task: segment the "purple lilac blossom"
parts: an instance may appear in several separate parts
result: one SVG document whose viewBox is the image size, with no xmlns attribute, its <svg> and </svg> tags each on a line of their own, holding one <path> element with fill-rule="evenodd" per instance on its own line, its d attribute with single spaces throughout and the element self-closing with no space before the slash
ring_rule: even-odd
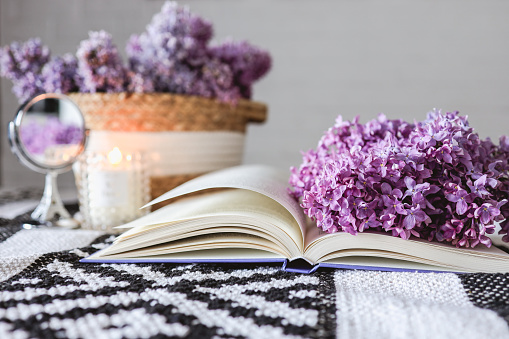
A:
<svg viewBox="0 0 509 339">
<path fill-rule="evenodd" d="M 82 139 L 83 132 L 80 126 L 63 124 L 57 117 L 50 117 L 43 122 L 35 120 L 31 120 L 23 124 L 20 132 L 22 144 L 31 154 L 42 155 L 48 147 L 55 145 L 66 145 L 79 144 Z"/>
<path fill-rule="evenodd" d="M 12 92 L 17 96 L 20 103 L 25 101 L 36 95 L 44 92 L 43 86 L 43 82 L 41 78 L 41 72 L 44 66 L 50 60 L 50 53 L 49 48 L 41 44 L 40 39 L 31 39 L 23 43 L 17 42 L 13 42 L 9 45 L 0 48 L 0 76 L 7 78 L 13 82 Z"/>
<path fill-rule="evenodd" d="M 252 84 L 266 74 L 270 68 L 271 60 L 268 53 L 245 42 L 236 43 L 231 41 L 215 47 L 208 47 L 209 42 L 213 35 L 213 31 L 211 23 L 191 13 L 187 7 L 180 7 L 174 2 L 166 2 L 159 13 L 155 15 L 144 33 L 131 36 L 126 47 L 130 69 L 139 74 L 147 88 L 142 90 L 147 91 L 180 93 L 218 99 L 225 102 L 236 103 L 241 97 L 251 99 Z"/>
<path fill-rule="evenodd" d="M 233 75 L 230 67 L 219 60 L 213 59 L 206 62 L 201 68 L 197 75 L 197 79 L 194 83 L 190 92 L 188 93 L 210 98 L 215 97 L 221 101 L 235 103 L 238 99 L 240 97 L 239 92 L 237 87 L 233 86 Z"/>
<path fill-rule="evenodd" d="M 433 241 L 448 242 L 459 247 L 474 247 L 481 243 L 489 247 L 492 243 L 488 235 L 494 232 L 495 223 L 500 223 L 504 241 L 509 242 L 509 174 L 509 148 L 508 137 L 500 137 L 500 146 L 495 145 L 490 139 L 482 140 L 468 124 L 468 120 L 457 112 L 442 113 L 438 110 L 432 110 L 424 121 L 411 124 L 401 120 L 389 120 L 383 115 L 365 124 L 360 124 L 357 117 L 352 121 L 343 121 L 340 115 L 334 126 L 329 129 L 321 139 L 317 148 L 303 154 L 303 161 L 299 168 L 292 167 L 290 176 L 291 194 L 300 201 L 305 213 L 317 222 L 317 226 L 328 232 L 347 232 L 354 234 L 370 229 L 385 232 L 404 239 L 414 236 Z"/>
<path fill-rule="evenodd" d="M 251 99 L 252 93 L 252 84 L 266 74 L 271 69 L 271 58 L 269 53 L 249 44 L 245 41 L 237 42 L 229 40 L 221 44 L 210 48 L 210 54 L 214 57 L 231 66 L 234 78 L 233 80 L 235 85 L 239 90 L 243 98 Z"/>
<path fill-rule="evenodd" d="M 126 46 L 128 64 L 124 64 L 112 40 L 111 35 L 104 31 L 89 32 L 89 38 L 81 42 L 76 54 L 76 59 L 69 55 L 59 56 L 50 60 L 48 49 L 41 45 L 40 39 L 32 39 L 24 43 L 15 43 L 0 49 L 0 75 L 14 81 L 13 91 L 22 102 L 37 94 L 48 92 L 68 93 L 77 91 L 86 93 L 107 92 L 135 92 L 140 93 L 163 92 L 201 96 L 235 104 L 241 98 L 251 99 L 253 83 L 267 73 L 271 66 L 271 60 L 268 53 L 246 42 L 238 42 L 229 41 L 214 47 L 208 46 L 213 34 L 213 28 L 210 22 L 193 13 L 186 7 L 179 7 L 176 2 L 167 1 L 162 7 L 161 11 L 155 15 L 143 33 L 131 36 Z"/>
<path fill-rule="evenodd" d="M 77 73 L 78 63 L 76 58 L 71 54 L 68 53 L 62 56 L 56 56 L 43 67 L 41 76 L 45 92 L 54 93 L 67 93 L 79 91 L 83 81 L 81 77 Z"/>
<path fill-rule="evenodd" d="M 76 53 L 78 61 L 78 75 L 84 79 L 80 86 L 80 91 L 93 93 L 98 92 L 121 92 L 125 90 L 125 85 L 127 82 L 127 72 L 124 66 L 120 55 L 115 45 L 113 44 L 111 35 L 105 31 L 89 32 L 89 39 L 83 40 L 80 44 Z"/>
<path fill-rule="evenodd" d="M 178 77 L 185 83 L 177 86 L 177 93 L 185 92 L 181 88 L 187 89 L 187 79 L 194 70 L 204 64 L 208 59 L 206 46 L 213 34 L 211 23 L 191 13 L 187 7 L 180 7 L 174 2 L 166 2 L 162 7 L 161 11 L 155 15 L 143 34 L 137 35 L 132 35 L 127 44 L 126 49 L 129 61 L 129 67 L 136 73 L 140 74 L 145 78 L 152 78 L 153 88 L 155 92 L 175 92 L 175 82 L 179 83 Z"/>
</svg>

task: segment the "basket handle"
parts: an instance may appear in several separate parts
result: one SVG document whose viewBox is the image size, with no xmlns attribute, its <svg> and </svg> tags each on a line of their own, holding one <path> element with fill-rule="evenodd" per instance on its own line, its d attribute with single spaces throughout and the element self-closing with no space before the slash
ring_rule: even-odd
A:
<svg viewBox="0 0 509 339">
<path fill-rule="evenodd" d="M 263 103 L 246 100 L 241 100 L 238 104 L 238 108 L 245 117 L 247 122 L 261 123 L 266 121 L 268 109 L 267 105 Z"/>
</svg>

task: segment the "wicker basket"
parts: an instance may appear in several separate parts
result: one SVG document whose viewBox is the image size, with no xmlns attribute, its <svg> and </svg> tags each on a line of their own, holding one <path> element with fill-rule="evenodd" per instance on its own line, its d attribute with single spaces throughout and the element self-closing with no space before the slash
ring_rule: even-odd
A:
<svg viewBox="0 0 509 339">
<path fill-rule="evenodd" d="M 245 133 L 247 124 L 251 122 L 260 123 L 265 121 L 267 116 L 267 108 L 265 104 L 241 99 L 236 106 L 201 97 L 162 93 L 72 93 L 68 95 L 80 108 L 84 115 L 87 128 L 93 131 L 139 132 L 190 131 L 228 131 Z M 180 173 L 176 175 L 162 176 L 151 176 L 150 185 L 152 199 L 177 186 L 204 173 Z"/>
<path fill-rule="evenodd" d="M 264 122 L 267 115 L 267 105 L 260 103 L 241 99 L 236 106 L 201 97 L 161 93 L 142 94 L 136 93 L 73 93 L 68 96 L 77 103 L 85 116 L 87 127 L 93 130 L 128 131 L 215 131 L 219 130 L 245 132 L 248 122 Z"/>
</svg>

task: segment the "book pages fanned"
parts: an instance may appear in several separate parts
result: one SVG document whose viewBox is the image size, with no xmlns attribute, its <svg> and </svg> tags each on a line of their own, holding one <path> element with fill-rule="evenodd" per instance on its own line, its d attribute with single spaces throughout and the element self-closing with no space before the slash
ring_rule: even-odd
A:
<svg viewBox="0 0 509 339">
<path fill-rule="evenodd" d="M 490 248 L 479 246 L 474 249 L 457 248 L 448 244 L 427 242 L 421 239 L 404 240 L 381 232 L 365 232 L 354 235 L 341 232 L 330 234 L 322 232 L 306 218 L 298 203 L 287 192 L 287 174 L 269 167 L 260 165 L 235 167 L 211 173 L 192 180 L 164 194 L 146 206 L 199 191 L 217 188 L 230 188 L 223 190 L 181 199 L 136 220 L 118 227 L 125 230 L 110 246 L 81 261 L 91 263 L 117 262 L 122 263 L 158 262 L 173 263 L 213 262 L 220 263 L 281 263 L 287 271 L 310 273 L 321 267 L 399 271 L 490 272 L 509 272 L 509 254 L 494 246 Z"/>
</svg>

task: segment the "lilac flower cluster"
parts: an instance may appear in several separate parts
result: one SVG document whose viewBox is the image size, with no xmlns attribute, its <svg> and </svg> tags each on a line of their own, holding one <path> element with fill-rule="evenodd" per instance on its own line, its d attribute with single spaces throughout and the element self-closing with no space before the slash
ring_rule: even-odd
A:
<svg viewBox="0 0 509 339">
<path fill-rule="evenodd" d="M 216 46 L 209 45 L 213 32 L 212 24 L 189 11 L 188 7 L 180 7 L 174 2 L 166 2 L 142 34 L 131 36 L 126 46 L 128 61 L 127 66 L 122 60 L 117 48 L 113 43 L 111 35 L 104 31 L 89 32 L 89 38 L 81 42 L 76 54 L 76 58 L 68 54 L 50 59 L 49 49 L 41 44 L 40 40 L 32 39 L 23 44 L 17 42 L 0 49 L 0 76 L 6 77 L 14 82 L 13 91 L 21 102 L 37 94 L 44 92 L 68 93 L 77 91 L 84 92 L 164 92 L 202 96 L 226 102 L 234 103 L 241 98 L 251 99 L 252 85 L 269 71 L 271 66 L 271 59 L 268 53 L 245 42 L 237 42 L 227 41 Z"/>
<path fill-rule="evenodd" d="M 212 25 L 207 21 L 191 13 L 187 8 L 179 7 L 173 2 L 166 2 L 159 13 L 155 15 L 145 32 L 139 35 L 132 35 L 128 42 L 126 47 L 130 68 L 152 82 L 153 90 L 161 92 L 172 91 L 183 93 L 190 91 L 196 75 L 191 67 L 202 65 L 207 61 L 206 45 L 212 36 Z M 180 77 L 180 80 L 174 79 Z"/>
<path fill-rule="evenodd" d="M 25 148 L 32 154 L 39 155 L 43 155 L 47 148 L 56 145 L 71 145 L 81 143 L 83 132 L 79 126 L 65 124 L 55 117 L 51 117 L 42 122 L 35 120 L 31 120 L 26 123 L 24 123 L 20 132 L 21 140 Z"/>
<path fill-rule="evenodd" d="M 83 86 L 83 78 L 75 71 L 78 67 L 78 60 L 71 54 L 67 53 L 62 56 L 57 56 L 53 58 L 43 67 L 41 77 L 43 80 L 43 92 L 54 93 L 67 93 L 80 91 Z"/>
<path fill-rule="evenodd" d="M 122 59 L 115 45 L 113 44 L 111 35 L 104 31 L 90 32 L 88 39 L 81 42 L 76 53 L 78 61 L 78 68 L 77 73 L 84 79 L 80 88 L 80 92 L 120 92 L 124 90 L 127 77 L 127 71 L 124 66 Z"/>
<path fill-rule="evenodd" d="M 208 46 L 209 42 L 213 35 L 213 31 L 211 23 L 192 13 L 186 8 L 178 7 L 176 3 L 168 2 L 163 5 L 161 12 L 155 15 L 143 34 L 130 36 L 126 49 L 129 59 L 130 68 L 142 77 L 143 91 L 169 92 L 196 95 L 206 97 L 216 97 L 223 101 L 233 102 L 241 97 L 251 99 L 251 85 L 268 72 L 271 66 L 271 59 L 268 53 L 245 42 L 236 43 L 228 41 L 216 46 Z"/>
<path fill-rule="evenodd" d="M 499 147 L 489 139 L 482 140 L 468 124 L 467 118 L 453 112 L 429 111 L 426 121 L 413 124 L 400 120 L 389 120 L 383 115 L 365 124 L 360 124 L 357 118 L 352 121 L 343 121 L 340 115 L 333 127 L 328 130 L 321 139 L 316 150 L 311 150 L 303 154 L 303 162 L 300 167 L 291 169 L 290 185 L 293 196 L 300 200 L 305 213 L 325 232 L 346 232 L 354 234 L 368 230 L 384 231 L 407 240 L 411 235 L 431 241 L 447 242 L 460 247 L 474 247 L 480 243 L 490 247 L 491 241 L 487 235 L 494 233 L 496 223 L 500 223 L 504 241 L 509 242 L 509 175 L 509 138 L 501 136 Z"/>
<path fill-rule="evenodd" d="M 252 84 L 268 72 L 271 66 L 271 58 L 266 52 L 256 47 L 251 45 L 245 41 L 237 42 L 229 40 L 219 45 L 211 48 L 211 54 L 223 62 L 229 65 L 233 73 L 233 85 L 238 88 L 242 97 L 246 98 L 250 98 L 252 94 Z"/>
<path fill-rule="evenodd" d="M 8 79 L 13 82 L 13 86 L 12 91 L 19 99 L 21 103 L 34 96 L 43 92 L 43 81 L 41 74 L 43 68 L 50 58 L 50 52 L 48 48 L 42 45 L 40 39 L 31 39 L 23 43 L 13 42 L 9 45 L 0 48 L 0 76 Z"/>
</svg>

